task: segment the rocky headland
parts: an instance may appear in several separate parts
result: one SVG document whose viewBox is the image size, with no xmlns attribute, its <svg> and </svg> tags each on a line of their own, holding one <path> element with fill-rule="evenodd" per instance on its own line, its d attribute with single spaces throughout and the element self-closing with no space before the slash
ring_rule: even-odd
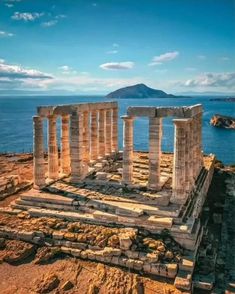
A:
<svg viewBox="0 0 235 294">
<path fill-rule="evenodd" d="M 234 117 L 226 116 L 218 114 L 216 114 L 211 118 L 210 123 L 211 125 L 215 127 L 230 129 L 235 129 L 235 119 Z"/>
</svg>

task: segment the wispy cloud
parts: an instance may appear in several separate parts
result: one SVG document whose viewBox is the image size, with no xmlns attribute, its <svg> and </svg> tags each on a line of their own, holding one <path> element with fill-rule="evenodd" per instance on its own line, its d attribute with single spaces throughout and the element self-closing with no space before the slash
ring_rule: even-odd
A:
<svg viewBox="0 0 235 294">
<path fill-rule="evenodd" d="M 63 14 L 58 14 L 60 15 L 56 15 L 55 18 L 56 19 L 62 19 L 67 18 L 67 15 Z"/>
<path fill-rule="evenodd" d="M 169 52 L 162 54 L 158 56 L 154 56 L 151 63 L 149 63 L 149 67 L 150 66 L 160 65 L 164 63 L 175 59 L 179 54 L 179 52 L 177 51 L 172 51 L 174 52 Z"/>
<path fill-rule="evenodd" d="M 47 28 L 45 27 L 50 27 L 55 26 L 58 22 L 58 21 L 67 17 L 67 15 L 61 14 L 54 16 L 54 18 L 50 19 L 52 20 L 46 21 L 41 23 L 41 26 Z"/>
<path fill-rule="evenodd" d="M 118 52 L 118 50 L 110 50 L 105 53 L 109 54 L 117 54 Z"/>
<path fill-rule="evenodd" d="M 10 3 L 5 3 L 5 6 L 9 8 L 15 7 L 14 6 L 14 5 Z"/>
<path fill-rule="evenodd" d="M 132 69 L 134 66 L 134 62 L 128 61 L 124 62 L 112 62 L 101 64 L 100 67 L 101 68 L 105 70 L 121 70 Z"/>
<path fill-rule="evenodd" d="M 41 26 L 44 27 L 50 27 L 56 25 L 58 22 L 58 20 L 49 20 L 51 21 L 41 23 Z"/>
<path fill-rule="evenodd" d="M 4 31 L 0 31 L 0 37 L 13 37 L 14 35 L 15 34 Z"/>
<path fill-rule="evenodd" d="M 184 86 L 191 87 L 216 87 L 229 88 L 234 87 L 235 83 L 235 72 L 227 72 L 223 73 L 205 73 L 193 79 L 186 80 L 183 84 Z"/>
<path fill-rule="evenodd" d="M 34 21 L 39 18 L 43 16 L 45 14 L 43 13 L 39 13 L 37 12 L 33 13 L 25 12 L 21 13 L 19 12 L 15 12 L 13 16 L 11 18 L 15 20 L 22 20 L 27 22 L 30 21 Z"/>
<path fill-rule="evenodd" d="M 200 60 L 205 60 L 207 57 L 204 55 L 199 55 L 196 57 Z"/>
<path fill-rule="evenodd" d="M 57 68 L 62 71 L 62 74 L 68 74 L 66 75 L 73 74 L 77 74 L 77 71 L 67 65 L 64 65 Z"/>
<path fill-rule="evenodd" d="M 118 48 L 119 46 L 119 44 L 118 43 L 113 43 L 112 45 L 114 48 Z"/>
<path fill-rule="evenodd" d="M 16 79 L 28 79 L 26 78 L 35 79 L 50 79 L 53 77 L 52 76 L 42 72 L 34 69 L 30 69 L 24 68 L 18 65 L 7 64 L 3 59 L 0 59 L 0 76 L 1 78 Z"/>
</svg>

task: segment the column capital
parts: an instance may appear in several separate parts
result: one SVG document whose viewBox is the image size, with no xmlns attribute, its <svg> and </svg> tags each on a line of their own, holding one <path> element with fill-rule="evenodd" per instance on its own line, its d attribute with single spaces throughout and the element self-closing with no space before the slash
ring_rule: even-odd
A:
<svg viewBox="0 0 235 294">
<path fill-rule="evenodd" d="M 121 116 L 121 119 L 125 120 L 123 121 L 128 121 L 128 120 L 132 121 L 136 118 L 132 116 L 123 115 L 125 116 Z"/>
<path fill-rule="evenodd" d="M 173 123 L 176 125 L 181 126 L 185 126 L 192 121 L 192 118 L 176 118 L 178 119 L 173 119 Z"/>
</svg>

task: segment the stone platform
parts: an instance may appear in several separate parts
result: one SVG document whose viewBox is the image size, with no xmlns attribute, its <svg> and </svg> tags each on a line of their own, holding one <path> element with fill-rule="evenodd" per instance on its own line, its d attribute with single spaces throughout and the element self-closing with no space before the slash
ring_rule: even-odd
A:
<svg viewBox="0 0 235 294">
<path fill-rule="evenodd" d="M 191 250 L 195 250 L 201 230 L 199 216 L 210 182 L 213 171 L 213 167 L 214 157 L 204 156 L 204 166 L 199 175 L 192 193 L 188 196 L 188 200 L 184 205 L 176 204 L 170 202 L 172 179 L 172 164 L 173 154 L 167 153 L 162 155 L 161 168 L 162 187 L 160 191 L 149 190 L 147 187 L 148 177 L 148 154 L 143 152 L 136 152 L 134 158 L 134 182 L 131 187 L 122 184 L 121 178 L 122 170 L 121 166 L 122 158 L 122 153 L 91 164 L 89 168 L 89 172 L 86 178 L 77 184 L 71 183 L 69 177 L 65 177 L 50 183 L 41 191 L 33 189 L 25 193 L 21 194 L 21 197 L 12 203 L 12 207 L 17 209 L 26 210 L 33 216 L 47 216 L 56 217 L 72 221 L 81 221 L 94 224 L 99 224 L 111 226 L 130 227 L 145 229 L 153 233 L 158 233 L 165 229 L 167 229 L 175 240 L 185 248 Z"/>
</svg>

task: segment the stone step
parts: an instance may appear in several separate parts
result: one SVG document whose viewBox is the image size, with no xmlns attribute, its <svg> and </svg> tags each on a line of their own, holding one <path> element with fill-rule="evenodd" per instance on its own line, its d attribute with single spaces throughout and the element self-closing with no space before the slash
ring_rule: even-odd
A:
<svg viewBox="0 0 235 294">
<path fill-rule="evenodd" d="M 178 205 L 174 205 L 172 204 L 166 207 L 160 207 L 136 203 L 129 203 L 116 201 L 96 200 L 91 200 L 86 203 L 87 207 L 91 206 L 98 209 L 102 209 L 104 210 L 108 209 L 115 210 L 118 215 L 120 213 L 118 212 L 124 213 L 128 213 L 132 214 L 136 216 L 145 213 L 149 215 L 155 215 L 161 217 L 177 217 L 179 213 L 179 207 Z"/>
<path fill-rule="evenodd" d="M 25 193 L 22 193 L 20 196 L 22 200 L 31 201 L 43 202 L 50 203 L 66 205 L 73 205 L 77 203 L 74 200 L 74 199 L 56 194 L 42 192 L 33 189 Z"/>
<path fill-rule="evenodd" d="M 45 202 L 33 201 L 28 201 L 20 199 L 16 199 L 14 205 L 19 205 L 28 207 L 32 206 L 33 207 L 39 207 L 44 208 L 55 209 L 69 211 L 75 211 L 77 210 L 79 206 L 61 204 L 57 204 Z"/>
<path fill-rule="evenodd" d="M 154 233 L 160 232 L 166 228 L 170 229 L 173 219 L 169 218 L 168 219 L 160 218 L 157 223 L 157 219 L 153 225 L 153 222 L 148 220 L 148 217 L 144 216 L 136 218 L 134 217 L 126 217 L 108 213 L 100 211 L 95 211 L 92 213 L 83 213 L 78 211 L 74 212 L 68 211 L 61 211 L 53 209 L 33 208 L 32 207 L 28 209 L 29 214 L 33 217 L 53 217 L 62 219 L 70 221 L 82 221 L 88 223 L 99 225 L 114 226 L 137 227 L 144 228 Z"/>
</svg>

